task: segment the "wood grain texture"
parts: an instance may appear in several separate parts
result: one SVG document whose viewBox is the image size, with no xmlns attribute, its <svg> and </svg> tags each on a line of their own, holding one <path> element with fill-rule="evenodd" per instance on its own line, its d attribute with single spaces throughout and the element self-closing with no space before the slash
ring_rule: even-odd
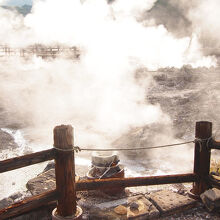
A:
<svg viewBox="0 0 220 220">
<path fill-rule="evenodd" d="M 203 140 L 199 142 L 198 141 L 195 143 L 194 160 L 194 173 L 198 175 L 199 179 L 199 181 L 195 182 L 193 185 L 192 193 L 196 195 L 199 195 L 209 188 L 210 186 L 208 179 L 210 168 L 210 163 L 211 151 L 207 146 L 208 138 L 212 137 L 212 123 L 210 122 L 204 121 L 196 122 L 195 137 L 196 138 Z"/>
<path fill-rule="evenodd" d="M 47 150 L 30 154 L 5 160 L 4 161 L 0 161 L 0 173 L 1 173 L 24 167 L 42 162 L 54 159 L 55 157 L 55 151 L 54 149 L 51 149 Z"/>
<path fill-rule="evenodd" d="M 55 164 L 56 184 L 56 188 L 58 192 L 58 200 L 57 209 L 58 215 L 63 217 L 75 215 L 76 211 L 76 202 L 75 179 L 75 170 L 74 155 L 74 151 L 61 151 L 62 149 L 65 150 L 72 149 L 74 144 L 73 133 L 73 129 L 71 125 L 62 125 L 54 128 L 54 146 L 60 150 L 56 149 Z"/>
<path fill-rule="evenodd" d="M 42 206 L 48 204 L 48 203 L 57 199 L 57 192 L 56 190 L 52 190 L 52 191 L 47 192 L 24 200 L 16 203 L 4 209 L 0 210 L 0 218 L 1 220 L 20 215 L 24 213 L 29 212 Z"/>
<path fill-rule="evenodd" d="M 189 173 L 187 174 L 166 175 L 160 176 L 155 176 L 139 177 L 119 178 L 98 179 L 92 180 L 81 180 L 77 182 L 76 183 L 76 190 L 78 191 L 97 190 L 109 188 L 129 187 L 142 186 L 154 185 L 169 184 L 177 183 L 194 182 L 198 181 L 198 177 L 194 174 L 193 173 Z"/>
</svg>

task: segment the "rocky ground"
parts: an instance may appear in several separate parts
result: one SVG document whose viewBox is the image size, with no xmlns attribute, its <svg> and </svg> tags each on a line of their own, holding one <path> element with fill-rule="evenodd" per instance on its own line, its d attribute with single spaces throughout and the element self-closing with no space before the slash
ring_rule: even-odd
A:
<svg viewBox="0 0 220 220">
<path fill-rule="evenodd" d="M 189 66 L 185 66 L 180 69 L 171 68 L 163 69 L 153 72 L 146 71 L 145 75 L 149 74 L 153 76 L 154 82 L 147 90 L 146 95 L 147 93 L 146 99 L 148 103 L 155 104 L 159 103 L 162 109 L 162 111 L 168 114 L 171 120 L 171 124 L 176 137 L 181 138 L 193 137 L 194 133 L 195 121 L 204 120 L 213 122 L 214 128 L 214 132 L 218 132 L 220 127 L 219 118 L 220 109 L 219 105 L 220 101 L 220 67 L 211 69 L 203 68 L 193 69 Z"/>
<path fill-rule="evenodd" d="M 200 120 L 204 120 L 213 122 L 214 128 L 214 132 L 218 131 L 220 125 L 219 120 L 220 106 L 219 108 L 220 98 L 219 92 L 220 90 L 220 68 L 216 68 L 210 69 L 203 68 L 193 69 L 187 66 L 180 69 L 168 69 L 157 73 L 154 77 L 157 83 L 156 86 L 151 88 L 149 94 L 147 98 L 151 103 L 160 103 L 162 110 L 170 115 L 173 122 L 173 126 L 177 137 L 183 138 L 185 137 L 192 136 L 194 133 L 195 122 Z"/>
</svg>

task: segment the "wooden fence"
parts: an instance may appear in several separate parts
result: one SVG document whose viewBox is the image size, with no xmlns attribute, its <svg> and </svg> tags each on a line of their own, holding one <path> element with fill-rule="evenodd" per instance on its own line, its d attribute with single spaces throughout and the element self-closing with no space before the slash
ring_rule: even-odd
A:
<svg viewBox="0 0 220 220">
<path fill-rule="evenodd" d="M 26 58 L 30 58 L 28 57 L 35 55 L 44 58 L 50 57 L 54 58 L 60 55 L 65 55 L 70 58 L 75 58 L 75 59 L 80 57 L 80 51 L 77 47 L 73 46 L 74 47 L 55 46 L 51 47 L 53 46 L 35 45 L 29 46 L 25 48 L 13 48 L 6 45 L 0 45 L 0 57 L 3 56 L 18 56 Z"/>
<path fill-rule="evenodd" d="M 82 180 L 75 182 L 75 173 L 74 152 L 73 148 L 74 144 L 73 135 L 73 128 L 69 125 L 62 125 L 54 128 L 54 148 L 47 150 L 5 160 L 0 162 L 0 173 L 24 167 L 38 163 L 54 159 L 55 161 L 56 189 L 21 201 L 1 210 L 0 211 L 0 219 L 5 219 L 25 213 L 54 201 L 57 201 L 57 214 L 63 217 L 70 216 L 74 216 L 76 212 L 76 191 L 96 190 L 110 188 L 127 187 L 179 183 L 192 182 L 193 186 L 191 192 L 196 196 L 198 196 L 206 190 L 210 188 L 213 183 L 216 187 L 220 187 L 219 183 L 211 180 L 209 175 L 210 163 L 211 149 L 220 149 L 220 142 L 213 140 L 212 135 L 212 122 L 201 121 L 196 123 L 195 136 L 194 165 L 194 172 L 192 173 L 173 175 L 139 177 L 123 178 L 114 178 L 94 180 Z"/>
</svg>

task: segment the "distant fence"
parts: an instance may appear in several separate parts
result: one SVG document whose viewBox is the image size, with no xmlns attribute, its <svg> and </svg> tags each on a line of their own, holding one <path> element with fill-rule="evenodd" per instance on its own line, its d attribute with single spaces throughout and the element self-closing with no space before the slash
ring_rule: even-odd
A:
<svg viewBox="0 0 220 220">
<path fill-rule="evenodd" d="M 50 57 L 54 58 L 60 55 L 65 55 L 71 58 L 79 58 L 80 56 L 80 52 L 78 48 L 74 46 L 72 47 L 52 46 L 35 45 L 29 46 L 25 48 L 16 48 L 10 47 L 6 45 L 0 45 L 0 57 L 3 56 L 14 56 L 27 57 L 27 58 L 31 56 L 31 55 L 35 55 L 43 58 Z"/>
<path fill-rule="evenodd" d="M 220 142 L 216 141 L 212 138 L 212 122 L 201 121 L 196 123 L 195 135 L 194 166 L 194 172 L 192 173 L 174 175 L 152 176 L 142 177 L 120 178 L 99 179 L 91 180 L 82 180 L 75 182 L 75 173 L 74 152 L 80 148 L 74 147 L 73 132 L 72 126 L 68 125 L 62 125 L 54 128 L 54 148 L 48 150 L 0 161 L 0 173 L 24 167 L 38 163 L 54 159 L 55 161 L 56 189 L 21 201 L 1 210 L 0 211 L 0 219 L 6 219 L 11 217 L 20 215 L 24 213 L 48 204 L 49 202 L 57 200 L 57 214 L 63 217 L 70 216 L 74 216 L 76 212 L 76 191 L 96 190 L 109 188 L 128 187 L 151 185 L 168 184 L 189 182 L 193 182 L 193 186 L 191 191 L 194 196 L 198 196 L 206 190 L 210 188 L 212 184 L 220 188 L 220 184 L 212 180 L 209 175 L 210 163 L 211 149 L 220 149 Z"/>
</svg>

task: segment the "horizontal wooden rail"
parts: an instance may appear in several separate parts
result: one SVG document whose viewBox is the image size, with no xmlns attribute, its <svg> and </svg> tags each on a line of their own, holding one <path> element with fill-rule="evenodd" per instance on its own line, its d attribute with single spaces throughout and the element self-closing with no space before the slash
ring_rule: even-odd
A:
<svg viewBox="0 0 220 220">
<path fill-rule="evenodd" d="M 220 151 L 220 141 L 217 141 L 213 140 L 212 143 L 211 148 L 214 149 L 219 149 Z"/>
<path fill-rule="evenodd" d="M 127 187 L 133 187 L 138 186 L 151 185 L 170 184 L 175 183 L 194 182 L 198 180 L 198 177 L 192 173 L 187 174 L 171 175 L 155 176 L 143 177 L 121 178 L 115 178 L 95 180 L 84 180 L 76 182 L 76 191 L 80 191 L 95 190 L 106 188 Z M 10 217 L 17 216 L 24 213 L 40 207 L 58 199 L 58 194 L 56 190 L 52 190 L 42 194 L 35 196 L 14 204 L 4 209 L 0 210 L 0 219 L 6 219 Z"/>
<path fill-rule="evenodd" d="M 55 151 L 54 149 L 51 149 L 47 150 L 30 154 L 5 160 L 4 161 L 0 161 L 0 173 L 1 173 L 24 167 L 42 162 L 54 159 L 55 157 Z"/>
<path fill-rule="evenodd" d="M 44 205 L 46 205 L 50 202 L 57 200 L 58 197 L 56 189 L 51 191 L 47 192 L 27 199 L 14 204 L 4 209 L 0 210 L 0 218 L 1 220 L 20 215 L 27 212 L 31 211 L 40 207 Z"/>
<path fill-rule="evenodd" d="M 198 176 L 192 173 L 188 173 L 190 174 L 167 175 L 159 176 L 140 177 L 120 178 L 98 179 L 100 180 L 84 180 L 76 182 L 76 191 L 97 190 L 97 189 L 123 187 L 131 187 L 149 185 L 171 184 L 175 183 L 194 182 L 198 181 Z"/>
</svg>

